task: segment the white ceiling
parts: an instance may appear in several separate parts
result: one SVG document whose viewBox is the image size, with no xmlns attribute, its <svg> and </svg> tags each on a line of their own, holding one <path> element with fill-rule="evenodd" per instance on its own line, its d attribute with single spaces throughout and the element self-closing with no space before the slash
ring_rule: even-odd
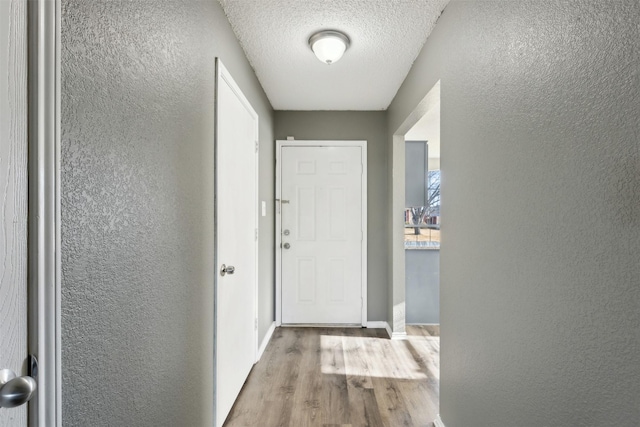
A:
<svg viewBox="0 0 640 427">
<path fill-rule="evenodd" d="M 383 110 L 388 107 L 449 0 L 219 0 L 230 22 L 274 109 L 279 110 Z M 346 33 L 351 40 L 351 46 L 340 61 L 331 65 L 322 64 L 308 47 L 308 38 L 320 29 L 335 29 Z"/>
</svg>

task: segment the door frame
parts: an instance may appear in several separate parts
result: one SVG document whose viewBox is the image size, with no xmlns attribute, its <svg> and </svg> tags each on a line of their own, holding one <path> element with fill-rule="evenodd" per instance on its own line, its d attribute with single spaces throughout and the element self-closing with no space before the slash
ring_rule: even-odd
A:
<svg viewBox="0 0 640 427">
<path fill-rule="evenodd" d="M 62 426 L 61 359 L 61 273 L 60 250 L 61 246 L 60 195 L 60 69 L 61 0 L 35 0 L 27 2 L 28 64 L 28 186 L 28 309 L 28 352 L 38 358 L 37 369 L 32 373 L 37 382 L 36 394 L 29 404 L 28 413 L 28 423 L 29 427 Z"/>
<path fill-rule="evenodd" d="M 214 198 L 214 258 L 213 262 L 214 268 L 214 310 L 213 317 L 214 323 L 213 327 L 214 357 L 213 369 L 214 377 L 213 381 L 214 391 L 214 424 L 217 424 L 217 410 L 216 406 L 217 398 L 217 347 L 218 305 L 219 275 L 220 259 L 218 248 L 218 200 L 217 196 L 219 181 L 217 176 L 218 148 L 219 139 L 218 128 L 218 84 L 221 80 L 225 81 L 239 100 L 255 120 L 255 147 L 254 166 L 255 182 L 254 225 L 256 232 L 254 256 L 255 262 L 254 281 L 254 299 L 253 308 L 254 322 L 253 356 L 254 364 L 258 361 L 259 357 L 258 305 L 259 287 L 259 198 L 259 116 L 222 62 L 220 58 L 216 58 L 215 83 L 215 106 L 214 129 L 215 138 L 214 145 Z"/>
<path fill-rule="evenodd" d="M 281 206 L 280 202 L 281 196 L 282 176 L 281 172 L 282 162 L 282 147 L 361 147 L 361 156 L 362 170 L 361 183 L 362 209 L 361 216 L 362 232 L 361 251 L 362 261 L 361 265 L 362 289 L 362 310 L 361 323 L 363 327 L 367 327 L 367 294 L 368 290 L 367 269 L 368 254 L 367 247 L 368 228 L 367 223 L 368 212 L 367 191 L 367 140 L 276 140 L 276 169 L 275 208 L 276 212 L 275 219 L 275 261 L 276 283 L 276 326 L 282 326 L 282 241 Z"/>
</svg>

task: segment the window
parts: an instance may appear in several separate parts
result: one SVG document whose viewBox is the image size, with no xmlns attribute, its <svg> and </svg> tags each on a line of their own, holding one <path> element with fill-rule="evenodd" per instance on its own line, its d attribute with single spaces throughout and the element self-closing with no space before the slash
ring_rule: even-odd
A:
<svg viewBox="0 0 640 427">
<path fill-rule="evenodd" d="M 425 177 L 425 204 L 422 206 L 410 206 L 405 209 L 405 227 L 404 240 L 406 249 L 440 249 L 440 189 L 441 175 L 440 170 L 429 170 Z"/>
</svg>

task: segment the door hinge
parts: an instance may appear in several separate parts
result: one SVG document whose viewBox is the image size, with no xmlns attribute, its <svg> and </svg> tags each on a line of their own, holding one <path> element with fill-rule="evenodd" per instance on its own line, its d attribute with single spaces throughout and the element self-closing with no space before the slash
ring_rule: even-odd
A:
<svg viewBox="0 0 640 427">
<path fill-rule="evenodd" d="M 255 152 L 258 153 L 259 149 L 259 142 L 257 141 L 255 141 Z"/>
<path fill-rule="evenodd" d="M 257 242 L 258 238 L 258 228 L 256 228 L 255 231 L 255 239 Z"/>
<path fill-rule="evenodd" d="M 255 330 L 258 330 L 258 320 L 259 319 L 255 318 L 254 326 Z"/>
</svg>

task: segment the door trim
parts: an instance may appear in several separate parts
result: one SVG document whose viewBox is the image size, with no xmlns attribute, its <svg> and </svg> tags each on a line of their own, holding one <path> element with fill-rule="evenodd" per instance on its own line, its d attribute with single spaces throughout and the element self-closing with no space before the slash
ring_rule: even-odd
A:
<svg viewBox="0 0 640 427">
<path fill-rule="evenodd" d="M 362 314 L 361 323 L 362 327 L 367 327 L 367 293 L 368 289 L 367 270 L 367 263 L 368 259 L 367 248 L 368 229 L 367 224 L 367 140 L 348 141 L 344 140 L 276 140 L 276 169 L 275 208 L 276 212 L 275 231 L 275 261 L 276 283 L 276 326 L 282 326 L 282 274 L 281 221 L 281 207 L 279 202 L 281 198 L 281 160 L 283 147 L 361 147 L 361 161 L 363 168 L 361 181 L 362 203 L 362 240 L 361 244 L 362 264 Z"/>
<path fill-rule="evenodd" d="M 255 120 L 255 136 L 256 152 L 254 157 L 255 185 L 255 198 L 254 221 L 256 232 L 255 248 L 254 297 L 254 304 L 253 311 L 255 320 L 253 354 L 254 363 L 258 361 L 259 355 L 258 305 L 259 287 L 258 283 L 259 273 L 259 212 L 258 208 L 259 200 L 259 116 L 220 59 L 216 56 L 215 75 L 216 80 L 215 89 L 215 103 L 214 132 L 215 136 L 214 147 L 214 199 L 214 288 L 213 316 L 214 322 L 213 328 L 214 334 L 214 355 L 213 372 L 214 400 L 213 405 L 214 425 L 218 425 L 216 404 L 217 400 L 217 361 L 218 287 L 220 259 L 218 251 L 218 220 L 217 216 L 218 202 L 217 196 L 219 183 L 217 178 L 218 146 L 219 139 L 218 130 L 218 83 L 223 79 Z"/>
<path fill-rule="evenodd" d="M 28 351 L 38 358 L 37 387 L 36 395 L 29 404 L 28 415 L 28 426 L 62 426 L 61 399 L 61 325 L 60 198 L 60 25 L 61 14 L 60 0 L 39 0 L 28 2 L 28 123 L 29 129 L 28 186 L 29 190 L 28 237 Z"/>
</svg>

